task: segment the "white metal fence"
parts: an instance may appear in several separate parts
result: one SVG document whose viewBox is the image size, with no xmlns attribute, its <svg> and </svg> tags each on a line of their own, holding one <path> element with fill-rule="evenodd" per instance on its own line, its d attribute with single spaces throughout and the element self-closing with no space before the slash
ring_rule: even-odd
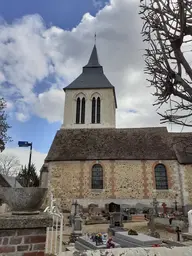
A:
<svg viewBox="0 0 192 256">
<path fill-rule="evenodd" d="M 56 255 L 60 255 L 62 251 L 63 239 L 63 215 L 59 210 L 57 206 L 54 206 L 54 204 L 56 200 L 53 199 L 53 195 L 51 193 L 51 205 L 44 210 L 44 212 L 46 212 L 52 215 L 53 219 L 53 226 L 47 228 L 46 242 L 45 253 L 53 254 Z"/>
</svg>

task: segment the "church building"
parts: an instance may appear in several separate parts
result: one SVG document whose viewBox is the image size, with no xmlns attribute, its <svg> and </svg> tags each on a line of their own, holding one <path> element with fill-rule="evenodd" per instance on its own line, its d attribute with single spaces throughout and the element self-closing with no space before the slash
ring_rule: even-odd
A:
<svg viewBox="0 0 192 256">
<path fill-rule="evenodd" d="M 178 206 L 186 211 L 192 207 L 192 154 L 192 150 L 188 143 L 192 138 L 192 133 L 169 133 L 166 127 L 132 128 L 116 128 L 116 110 L 118 106 L 118 100 L 116 96 L 115 88 L 104 74 L 103 68 L 99 62 L 96 45 L 94 45 L 88 64 L 83 67 L 82 72 L 71 84 L 64 88 L 65 96 L 64 117 L 64 121 L 61 127 L 57 132 L 51 146 L 45 161 L 48 171 L 49 189 L 53 192 L 54 196 L 60 203 L 62 210 L 70 210 L 72 202 L 77 199 L 80 204 L 85 207 L 92 203 L 97 204 L 102 207 L 106 204 L 112 202 L 134 206 L 139 203 L 149 206 L 154 196 L 161 203 L 166 203 L 168 207 L 173 207 L 176 199 Z"/>
</svg>

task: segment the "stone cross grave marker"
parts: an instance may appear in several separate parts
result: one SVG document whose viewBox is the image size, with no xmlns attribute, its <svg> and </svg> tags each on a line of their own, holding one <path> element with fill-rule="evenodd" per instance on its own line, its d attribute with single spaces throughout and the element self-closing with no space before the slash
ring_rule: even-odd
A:
<svg viewBox="0 0 192 256">
<path fill-rule="evenodd" d="M 152 203 L 155 215 L 158 216 L 158 207 L 159 203 L 156 198 L 153 198 L 153 202 Z"/>
<path fill-rule="evenodd" d="M 175 205 L 174 209 L 175 207 L 175 211 L 178 211 L 178 203 L 175 195 L 174 207 Z"/>
<path fill-rule="evenodd" d="M 72 232 L 70 238 L 70 243 L 74 243 L 77 239 L 78 237 L 82 236 L 82 220 L 79 213 L 79 205 L 77 201 L 77 199 L 73 205 L 74 205 L 74 215 L 72 223 Z"/>
<path fill-rule="evenodd" d="M 155 216 L 158 216 L 158 209 L 157 207 L 159 203 L 156 198 L 153 198 L 153 202 L 151 203 L 153 207 L 154 208 L 150 209 L 149 214 L 150 218 L 149 225 L 150 232 L 149 235 L 154 237 L 158 237 L 159 239 L 160 235 L 159 236 L 158 232 L 156 232 L 154 219 Z"/>
<path fill-rule="evenodd" d="M 180 236 L 181 230 L 177 225 L 176 229 L 177 237 L 177 241 L 181 242 L 180 241 Z"/>
<path fill-rule="evenodd" d="M 163 210 L 163 214 L 166 215 L 167 213 L 167 205 L 164 201 L 162 204 Z"/>
</svg>

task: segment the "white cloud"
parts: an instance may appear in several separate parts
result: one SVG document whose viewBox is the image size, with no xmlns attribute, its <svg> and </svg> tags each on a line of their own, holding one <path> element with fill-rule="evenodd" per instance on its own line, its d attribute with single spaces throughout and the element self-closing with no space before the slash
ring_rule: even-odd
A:
<svg viewBox="0 0 192 256">
<path fill-rule="evenodd" d="M 42 93 L 38 95 L 38 98 L 33 110 L 36 115 L 38 115 L 43 118 L 48 118 L 46 119 L 50 122 L 55 122 L 63 119 L 64 99 L 64 94 L 61 90 L 55 89 L 50 89 L 49 91 Z M 49 113 L 49 115 L 46 114 Z"/>
<path fill-rule="evenodd" d="M 0 83 L 2 83 L 6 81 L 4 74 L 1 72 L 0 73 Z"/>
<path fill-rule="evenodd" d="M 92 0 L 93 4 L 95 8 L 99 9 L 103 6 L 103 2 L 99 0 Z"/>
<path fill-rule="evenodd" d="M 46 28 L 41 18 L 37 15 L 26 16 L 11 25 L 5 24 L 0 26 L 0 69 L 2 73 L 0 75 L 0 82 L 6 81 L 14 85 L 14 89 L 10 88 L 4 88 L 2 83 L 0 88 L 5 95 L 16 94 L 18 99 L 15 103 L 17 118 L 21 121 L 25 121 L 33 114 L 45 118 L 50 122 L 58 121 L 62 121 L 63 117 L 63 113 L 64 93 L 61 89 L 74 79 L 81 71 L 82 66 L 86 64 L 93 46 L 95 31 L 97 34 L 97 45 L 100 61 L 104 68 L 105 72 L 109 79 L 116 88 L 118 108 L 117 115 L 117 127 L 124 127 L 153 126 L 159 125 L 160 119 L 152 105 L 155 100 L 151 95 L 151 89 L 147 88 L 146 78 L 143 73 L 144 63 L 142 55 L 144 47 L 140 33 L 142 25 L 141 19 L 138 14 L 138 1 L 132 0 L 111 0 L 109 4 L 99 11 L 95 18 L 87 13 L 82 18 L 81 22 L 74 28 L 70 31 L 66 31 L 60 28 L 54 26 Z M 52 84 L 50 89 L 38 95 L 35 92 L 36 81 L 41 81 L 51 74 L 55 76 L 57 83 Z M 65 83 L 61 80 L 61 76 L 65 79 Z"/>
<path fill-rule="evenodd" d="M 20 122 L 24 122 L 28 120 L 29 118 L 29 116 L 24 114 L 25 113 L 21 113 L 17 112 L 15 113 L 16 115 L 17 120 L 22 121 Z"/>
<path fill-rule="evenodd" d="M 28 167 L 29 157 L 29 148 L 20 148 L 16 147 L 18 148 L 6 148 L 3 152 L 2 154 L 6 154 L 15 155 L 19 160 L 22 166 L 23 165 L 27 165 Z M 47 154 L 41 153 L 33 149 L 32 154 L 32 163 L 34 163 L 38 172 L 39 172 L 44 162 L 46 155 Z"/>
</svg>

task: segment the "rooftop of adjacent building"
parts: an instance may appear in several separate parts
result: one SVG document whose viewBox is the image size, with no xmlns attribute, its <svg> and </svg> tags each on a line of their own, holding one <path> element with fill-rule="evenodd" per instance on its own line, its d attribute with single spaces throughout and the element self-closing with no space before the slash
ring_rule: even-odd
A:
<svg viewBox="0 0 192 256">
<path fill-rule="evenodd" d="M 4 175 L 5 174 L 0 174 L 0 186 L 7 187 L 13 187 L 20 188 L 22 187 L 18 181 L 17 181 L 16 177 L 12 176 Z"/>
</svg>

